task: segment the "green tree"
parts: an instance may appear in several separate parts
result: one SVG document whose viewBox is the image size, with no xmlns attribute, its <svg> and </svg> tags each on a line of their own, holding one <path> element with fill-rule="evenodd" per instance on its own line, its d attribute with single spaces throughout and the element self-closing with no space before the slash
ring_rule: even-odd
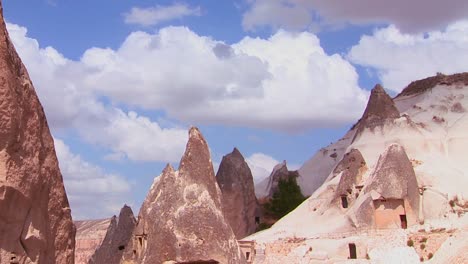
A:
<svg viewBox="0 0 468 264">
<path fill-rule="evenodd" d="M 278 190 L 273 194 L 272 198 L 269 202 L 265 204 L 265 210 L 270 214 L 278 218 L 280 218 L 284 216 L 293 210 L 307 198 L 303 195 L 295 177 L 290 177 L 286 180 L 280 179 L 278 183 Z"/>
</svg>

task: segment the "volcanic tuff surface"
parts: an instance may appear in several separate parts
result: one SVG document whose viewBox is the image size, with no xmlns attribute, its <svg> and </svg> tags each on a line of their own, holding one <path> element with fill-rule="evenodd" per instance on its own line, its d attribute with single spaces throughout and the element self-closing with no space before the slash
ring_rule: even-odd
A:
<svg viewBox="0 0 468 264">
<path fill-rule="evenodd" d="M 185 153 L 181 160 L 178 171 L 174 171 L 170 164 L 165 168 L 161 176 L 154 183 L 140 211 L 138 222 L 130 242 L 125 251 L 122 263 L 162 263 L 166 261 L 185 262 L 207 261 L 214 260 L 223 263 L 243 263 L 243 259 L 235 237 L 222 212 L 221 193 L 216 181 L 207 143 L 197 128 L 191 128 Z"/>
<path fill-rule="evenodd" d="M 125 204 L 121 210 L 118 218 L 114 216 L 112 217 L 104 239 L 93 255 L 90 259 L 89 264 L 99 264 L 103 263 L 110 264 L 116 264 L 120 263 L 124 250 L 131 238 L 134 228 L 136 224 L 136 220 L 130 207 Z"/>
<path fill-rule="evenodd" d="M 468 117 L 465 112 L 468 107 L 468 73 L 450 75 L 440 75 L 411 83 L 403 92 L 391 100 L 379 87 L 375 88 L 361 120 L 339 140 L 322 149 L 302 166 L 298 182 L 309 198 L 292 212 L 280 220 L 270 229 L 244 238 L 256 242 L 257 252 L 266 252 L 258 263 L 276 263 L 296 261 L 313 262 L 334 260 L 339 261 L 349 258 L 348 243 L 356 244 L 358 258 L 366 259 L 366 254 L 375 262 L 401 257 L 411 263 L 421 258 L 428 259 L 428 251 L 419 256 L 415 250 L 407 246 L 408 235 L 425 230 L 421 235 L 432 241 L 434 236 L 452 237 L 440 230 L 452 230 L 453 237 L 442 243 L 443 250 L 431 249 L 435 259 L 454 259 L 443 252 L 458 252 L 457 259 L 464 258 L 462 249 L 468 250 L 466 239 L 454 239 L 465 236 L 468 229 L 468 218 L 466 211 L 468 192 L 468 156 L 465 151 L 468 147 Z M 360 162 L 353 164 L 349 158 L 354 149 L 355 162 L 362 159 L 363 166 L 359 168 Z M 344 208 L 340 198 L 348 202 L 349 207 Z M 407 219 L 408 229 L 402 229 L 404 223 Z M 296 242 L 295 238 L 304 238 L 304 242 Z M 393 229 L 385 230 L 371 230 L 386 227 Z M 435 263 L 450 263 L 449 260 Z M 372 103 L 379 100 L 381 105 Z"/>
<path fill-rule="evenodd" d="M 224 214 L 234 233 L 238 239 L 242 238 L 253 233 L 256 230 L 255 215 L 257 208 L 257 200 L 255 194 L 253 178 L 250 168 L 237 148 L 233 148 L 235 149 L 229 154 L 223 157 L 216 176 L 217 181 L 222 193 L 222 202 Z"/>
<path fill-rule="evenodd" d="M 3 9 L 0 2 L 1 13 L 0 18 L 0 263 L 59 263 L 74 263 L 75 229 L 57 160 L 52 137 L 49 130 L 44 112 L 27 72 L 9 38 L 3 16 Z"/>
</svg>

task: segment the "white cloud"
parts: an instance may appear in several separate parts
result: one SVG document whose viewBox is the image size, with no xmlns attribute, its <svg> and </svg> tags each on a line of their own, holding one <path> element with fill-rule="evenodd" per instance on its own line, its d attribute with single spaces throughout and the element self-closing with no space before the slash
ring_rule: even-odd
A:
<svg viewBox="0 0 468 264">
<path fill-rule="evenodd" d="M 162 22 L 178 19 L 188 16 L 201 16 L 201 11 L 200 7 L 191 7 L 186 4 L 182 3 L 177 3 L 167 6 L 162 6 L 158 5 L 154 7 L 142 8 L 137 7 L 133 7 L 129 12 L 124 14 L 125 23 L 130 24 L 136 24 L 144 26 L 149 26 L 156 25 Z"/>
<path fill-rule="evenodd" d="M 372 36 L 363 36 L 358 44 L 351 49 L 347 57 L 353 62 L 368 67 L 374 68 L 385 87 L 394 91 L 399 92 L 412 81 L 434 75 L 438 72 L 446 74 L 468 71 L 468 20 L 449 25 L 444 31 L 433 31 L 426 34 L 405 34 L 392 25 L 386 28 L 377 30 Z"/>
<path fill-rule="evenodd" d="M 125 155 L 129 160 L 146 161 L 178 161 L 183 154 L 187 140 L 187 131 L 183 129 L 173 128 L 163 129 L 158 124 L 143 116 L 139 116 L 134 112 L 130 112 L 126 113 L 120 110 L 116 110 L 112 118 L 110 123 L 101 129 L 100 134 L 97 130 L 98 136 L 92 131 L 88 136 L 90 141 L 94 140 L 108 147 L 114 151 L 110 157 L 114 158 Z"/>
<path fill-rule="evenodd" d="M 248 38 L 230 46 L 207 37 L 200 36 L 186 28 L 180 27 L 167 27 L 154 34 L 134 31 L 117 50 L 92 48 L 85 52 L 81 62 L 89 69 L 94 69 L 85 78 L 86 85 L 120 102 L 150 109 L 165 110 L 171 117 L 191 123 L 202 123 L 247 126 L 295 131 L 315 127 L 342 124 L 359 117 L 366 103 L 367 92 L 359 88 L 357 82 L 358 76 L 353 66 L 338 54 L 328 55 L 323 50 L 317 37 L 310 33 L 295 34 L 281 31 L 268 39 Z"/>
<path fill-rule="evenodd" d="M 84 80 L 96 70 L 81 62 L 70 60 L 51 47 L 41 48 L 35 39 L 28 38 L 26 28 L 11 24 L 7 24 L 10 36 L 17 50 L 28 69 L 39 97 L 47 115 L 48 122 L 54 132 L 70 129 L 79 133 L 86 141 L 108 147 L 112 152 L 114 159 L 118 154 L 131 160 L 160 161 L 169 162 L 178 161 L 183 152 L 184 146 L 187 138 L 185 129 L 177 128 L 163 128 L 157 123 L 144 116 L 138 116 L 133 112 L 125 112 L 121 109 L 106 105 L 100 101 L 92 86 L 87 85 Z M 115 78 L 118 85 L 118 74 Z"/>
<path fill-rule="evenodd" d="M 263 26 L 301 30 L 317 24 L 324 26 L 338 25 L 346 23 L 356 24 L 379 23 L 385 23 L 394 24 L 405 32 L 419 32 L 440 29 L 457 20 L 466 18 L 468 14 L 468 2 L 464 0 L 439 1 L 435 0 L 396 0 L 392 1 L 378 0 L 356 0 L 352 1 L 330 0 L 249 0 L 249 7 L 243 17 L 243 25 L 246 30 L 252 30 Z"/>
<path fill-rule="evenodd" d="M 78 155 L 72 153 L 69 147 L 61 140 L 55 138 L 54 141 L 61 172 L 64 178 L 64 183 L 71 206 L 74 219 L 87 219 L 105 217 L 116 214 L 125 202 L 129 200 L 131 185 L 123 177 L 113 174 L 107 173 L 101 168 L 84 160 Z"/>
<path fill-rule="evenodd" d="M 368 92 L 359 88 L 357 73 L 353 66 L 338 54 L 328 55 L 320 45 L 319 39 L 312 33 L 290 33 L 282 30 L 267 39 L 247 37 L 237 43 L 230 45 L 199 35 L 184 27 L 166 27 L 153 34 L 138 32 L 131 33 L 117 50 L 96 48 L 89 48 L 79 61 L 69 60 L 51 47 L 40 49 L 36 40 L 26 37 L 26 28 L 9 24 L 9 29 L 20 54 L 28 68 L 53 127 L 75 128 L 88 139 L 99 144 L 112 145 L 101 141 L 107 137 L 98 134 L 109 129 L 122 116 L 118 109 L 107 106 L 99 100 L 101 96 L 132 107 L 163 111 L 173 118 L 192 124 L 210 124 L 233 125 L 291 131 L 299 131 L 317 127 L 326 127 L 343 124 L 356 119 L 361 115 L 366 103 Z M 113 152 L 123 152 L 130 158 L 144 155 L 136 155 L 129 145 L 115 143 L 115 146 L 128 146 L 129 150 L 114 147 Z M 168 151 L 164 144 L 158 144 L 149 157 L 155 157 Z M 138 135 L 125 130 L 125 126 L 118 139 L 127 140 Z M 162 160 L 169 161 L 179 153 L 181 142 L 175 142 L 174 153 Z M 171 137 L 182 140 L 180 131 L 166 130 L 176 133 Z M 137 119 L 127 118 L 136 123 Z"/>
</svg>

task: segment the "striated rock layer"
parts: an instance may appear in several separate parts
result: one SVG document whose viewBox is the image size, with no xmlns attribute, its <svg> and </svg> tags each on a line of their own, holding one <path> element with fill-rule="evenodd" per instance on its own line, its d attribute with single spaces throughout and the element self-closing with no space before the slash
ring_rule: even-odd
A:
<svg viewBox="0 0 468 264">
<path fill-rule="evenodd" d="M 26 69 L 17 54 L 9 38 L 3 17 L 3 9 L 0 3 L 0 140 L 0 263 L 45 263 L 49 264 L 58 263 L 62 264 L 74 263 L 75 231 L 67 198 L 54 147 L 54 143 L 47 124 L 46 118 Z"/>
<path fill-rule="evenodd" d="M 102 243 L 92 256 L 89 261 L 90 264 L 99 264 L 103 263 L 110 264 L 118 264 L 120 261 L 126 246 L 130 240 L 133 231 L 136 224 L 136 220 L 130 207 L 126 205 L 121 209 L 118 219 L 116 216 L 112 217 L 104 239 L 103 239 Z"/>
<path fill-rule="evenodd" d="M 180 162 L 179 170 L 175 171 L 170 165 L 165 168 L 161 176 L 154 183 L 140 211 L 136 228 L 126 249 L 121 263 L 184 263 L 212 261 L 222 263 L 243 263 L 244 261 L 235 237 L 222 212 L 221 197 L 221 191 L 217 185 L 207 143 L 197 128 L 191 128 L 185 153 Z"/>
<path fill-rule="evenodd" d="M 257 200 L 255 194 L 253 178 L 250 168 L 237 148 L 233 148 L 235 149 L 229 154 L 223 157 L 218 171 L 216 177 L 216 179 L 223 195 L 222 200 L 224 214 L 234 233 L 238 239 L 254 233 L 256 226 L 255 219 L 257 207 Z"/>
<path fill-rule="evenodd" d="M 101 245 L 111 224 L 111 219 L 102 219 L 98 220 L 91 220 L 75 221 L 75 225 L 77 230 L 76 233 L 75 261 L 75 264 L 88 264 L 91 257 L 95 252 Z"/>
</svg>

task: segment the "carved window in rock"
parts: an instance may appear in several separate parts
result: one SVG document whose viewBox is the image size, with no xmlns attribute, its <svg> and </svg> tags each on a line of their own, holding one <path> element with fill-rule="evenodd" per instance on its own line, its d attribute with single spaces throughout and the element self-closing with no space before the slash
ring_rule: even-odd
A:
<svg viewBox="0 0 468 264">
<path fill-rule="evenodd" d="M 348 208 L 348 200 L 346 195 L 342 195 L 341 198 L 341 203 L 343 208 Z"/>
</svg>

